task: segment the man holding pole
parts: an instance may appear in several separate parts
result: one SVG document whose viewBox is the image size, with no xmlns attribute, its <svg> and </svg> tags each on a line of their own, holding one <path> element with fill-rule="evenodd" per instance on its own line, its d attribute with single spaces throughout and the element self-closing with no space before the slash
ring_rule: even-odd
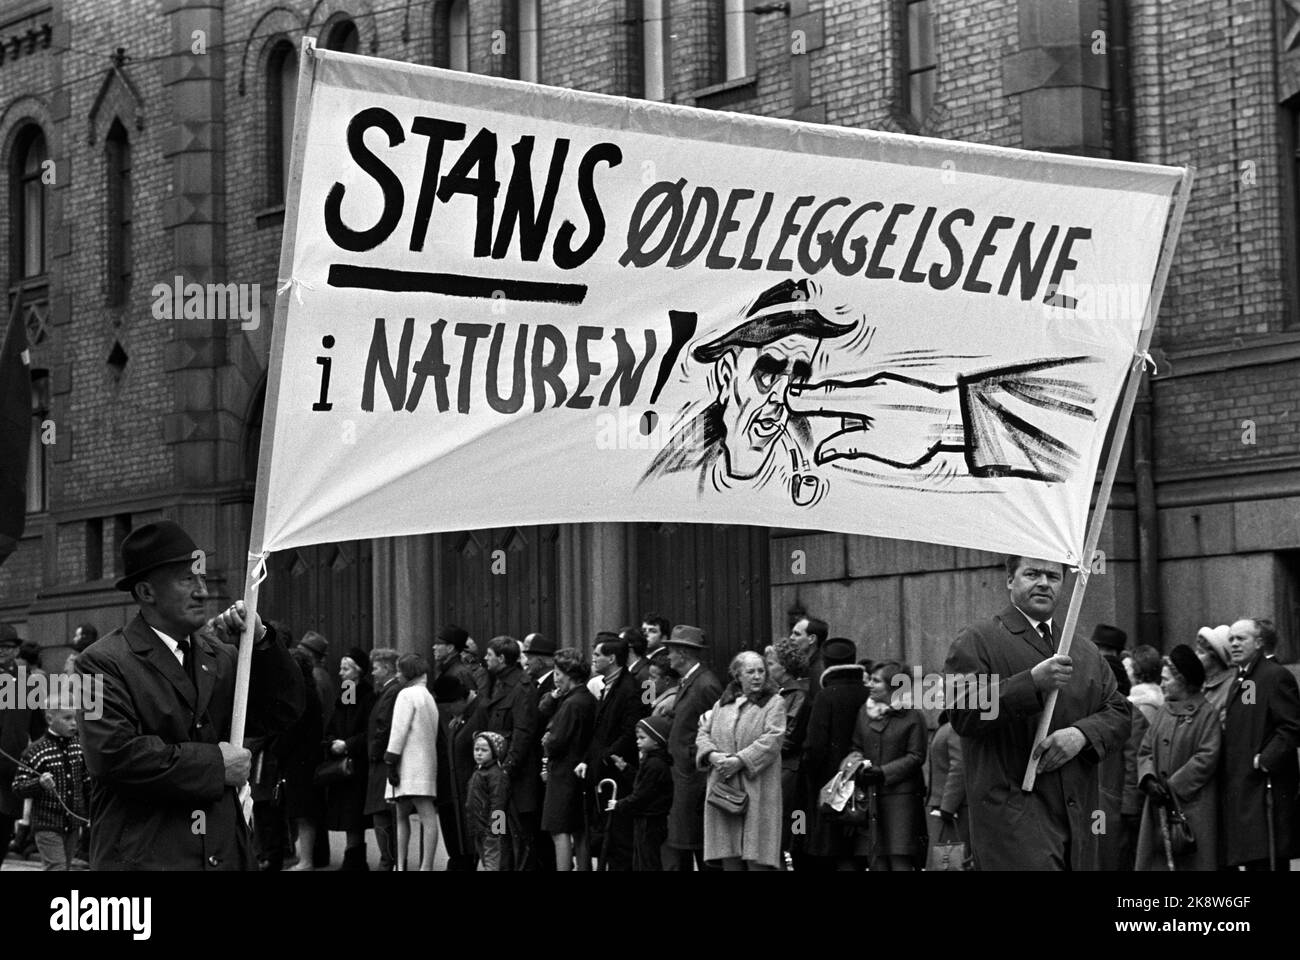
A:
<svg viewBox="0 0 1300 960">
<path fill-rule="evenodd" d="M 125 575 L 115 585 L 130 592 L 140 611 L 128 624 L 97 641 L 78 660 L 81 674 L 103 681 L 102 714 L 95 718 L 88 713 L 79 725 L 86 764 L 91 776 L 91 863 L 94 870 L 255 870 L 249 832 L 236 792 L 248 779 L 251 755 L 242 745 L 229 742 L 235 700 L 237 645 L 204 639 L 198 631 L 206 622 L 207 591 L 197 546 L 181 526 L 166 519 L 134 529 L 121 544 Z M 304 709 L 303 677 L 272 631 L 254 614 L 252 664 L 248 702 L 249 730 L 269 736 L 288 727 Z M 215 624 L 238 643 L 244 628 L 242 601 L 215 617 Z"/>
<path fill-rule="evenodd" d="M 978 870 L 1098 870 L 1099 834 L 1120 829 L 1120 823 L 1105 823 L 1099 795 L 1099 763 L 1110 753 L 1122 750 L 1130 731 L 1130 704 L 1118 691 L 1113 674 L 1093 642 L 1075 639 L 1070 656 L 1058 655 L 1054 616 L 1063 580 L 1061 563 L 1011 555 L 1005 562 L 1011 604 L 996 616 L 964 628 L 952 645 L 944 670 L 948 675 L 975 675 L 976 682 L 992 685 L 992 702 L 985 711 L 961 697 L 948 710 L 954 730 L 961 735 L 970 804 L 971 847 Z M 1053 689 L 1059 694 L 1047 736 L 1036 750 L 1032 747 L 1039 718 Z M 1026 793 L 1021 786 L 1033 749 L 1038 775 L 1034 788 Z"/>
</svg>

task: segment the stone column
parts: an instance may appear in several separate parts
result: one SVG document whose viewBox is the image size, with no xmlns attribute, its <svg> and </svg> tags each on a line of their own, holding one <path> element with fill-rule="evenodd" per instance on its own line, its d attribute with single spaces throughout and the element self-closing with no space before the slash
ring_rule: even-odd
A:
<svg viewBox="0 0 1300 960">
<path fill-rule="evenodd" d="M 162 223 L 172 243 L 174 271 L 188 283 L 224 282 L 225 270 L 223 0 L 161 0 L 161 12 L 167 25 L 170 56 L 161 62 L 168 106 L 161 113 L 172 121 L 163 134 L 163 153 L 171 162 L 171 181 Z M 237 459 L 240 414 L 219 409 L 218 370 L 226 364 L 227 320 L 209 318 L 201 319 L 178 318 L 172 322 L 171 337 L 164 349 L 164 367 L 171 375 L 176 408 L 163 420 L 164 441 L 174 449 L 177 483 L 182 486 L 211 485 L 235 460 L 218 456 L 222 440 Z"/>
<path fill-rule="evenodd" d="M 380 538 L 373 541 L 372 568 L 374 641 L 376 647 L 393 647 L 402 653 L 417 652 L 427 655 L 432 639 L 434 599 L 436 588 L 433 559 L 434 535 Z"/>
<path fill-rule="evenodd" d="M 636 614 L 631 609 L 629 583 L 630 570 L 628 525 L 621 523 L 565 525 L 561 528 L 558 549 L 560 569 L 559 599 L 560 643 L 588 647 L 596 631 L 606 629 L 615 630 L 632 621 Z"/>
<path fill-rule="evenodd" d="M 1003 58 L 1003 95 L 1020 97 L 1022 141 L 1023 148 L 1098 157 L 1109 156 L 1104 140 L 1103 92 L 1108 86 L 1105 38 L 1101 35 L 1100 16 L 1101 0 L 1018 0 L 1018 50 Z"/>
</svg>

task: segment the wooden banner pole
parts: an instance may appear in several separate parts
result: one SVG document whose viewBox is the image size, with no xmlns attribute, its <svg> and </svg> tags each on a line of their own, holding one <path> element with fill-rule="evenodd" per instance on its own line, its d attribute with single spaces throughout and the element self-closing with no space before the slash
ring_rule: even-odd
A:
<svg viewBox="0 0 1300 960">
<path fill-rule="evenodd" d="M 1149 347 L 1172 259 L 1173 252 L 1183 221 L 1195 172 L 1195 167 L 1187 167 L 1180 182 L 1162 248 L 1150 297 L 1118 414 L 1097 499 L 1086 535 L 1079 570 L 1058 642 L 1057 655 L 1068 655 L 1090 574 L 1090 567 L 1100 536 L 1141 379 L 1144 374 L 1145 358 Z M 1039 720 L 1022 785 L 1024 792 L 1032 791 L 1038 773 L 1034 753 L 1047 736 L 1060 690 L 1054 689 L 1050 694 Z"/>
<path fill-rule="evenodd" d="M 297 228 L 297 218 L 306 146 L 307 123 L 319 57 L 312 37 L 304 37 L 300 51 L 298 84 L 289 180 L 285 194 L 285 210 L 277 291 L 263 420 L 263 429 L 253 507 L 247 570 L 244 591 L 244 627 L 239 649 L 230 739 L 231 744 L 242 745 L 246 728 L 251 662 L 260 583 L 265 579 L 265 521 L 277 408 L 283 360 L 286 318 L 290 296 L 294 295 L 292 279 Z"/>
</svg>

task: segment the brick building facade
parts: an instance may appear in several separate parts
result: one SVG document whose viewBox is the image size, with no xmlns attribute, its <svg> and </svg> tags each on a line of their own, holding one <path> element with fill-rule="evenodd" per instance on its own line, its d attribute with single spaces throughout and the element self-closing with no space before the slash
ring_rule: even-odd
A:
<svg viewBox="0 0 1300 960">
<path fill-rule="evenodd" d="M 1288 3 L 1224 4 L 1207 0 L 1019 0 L 1015 3 L 701 0 L 285 0 L 16 0 L 0 14 L 0 178 L 3 182 L 0 278 L 32 341 L 34 421 L 38 430 L 27 535 L 0 571 L 0 616 L 57 653 L 80 621 L 115 627 L 128 612 L 112 585 L 120 540 L 131 526 L 165 514 L 183 522 L 207 552 L 212 590 L 228 598 L 242 582 L 283 218 L 283 141 L 299 38 L 364 54 L 704 107 L 1012 146 L 1198 167 L 1198 176 L 1155 335 L 1158 371 L 1145 382 L 1103 536 L 1104 574 L 1092 577 L 1081 629 L 1105 620 L 1161 647 L 1191 638 L 1197 626 L 1254 614 L 1278 618 L 1288 660 L 1300 653 L 1300 355 L 1300 19 Z M 434 623 L 454 618 L 479 635 L 540 629 L 577 643 L 653 609 L 709 628 L 722 654 L 764 640 L 806 609 L 873 654 L 888 652 L 935 669 L 956 627 L 1002 600 L 998 558 L 980 552 L 843 535 L 666 524 L 598 524 L 483 531 L 314 547 L 275 556 L 264 605 L 300 630 L 316 626 L 341 650 L 356 642 L 425 648 Z M 261 322 L 159 318 L 153 288 L 180 275 L 185 282 L 258 284 Z M 510 558 L 505 577 L 487 571 L 496 549 Z"/>
</svg>

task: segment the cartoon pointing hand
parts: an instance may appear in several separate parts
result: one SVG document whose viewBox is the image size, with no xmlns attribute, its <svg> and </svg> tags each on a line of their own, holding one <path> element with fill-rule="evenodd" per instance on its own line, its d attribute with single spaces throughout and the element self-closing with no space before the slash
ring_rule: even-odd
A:
<svg viewBox="0 0 1300 960">
<path fill-rule="evenodd" d="M 942 450 L 962 451 L 964 439 L 956 385 L 938 385 L 883 372 L 862 380 L 791 384 L 786 399 L 791 411 L 807 416 L 840 417 L 841 429 L 822 440 L 815 451 L 815 462 L 822 465 L 836 460 L 867 458 L 905 470 L 920 467 Z"/>
</svg>

